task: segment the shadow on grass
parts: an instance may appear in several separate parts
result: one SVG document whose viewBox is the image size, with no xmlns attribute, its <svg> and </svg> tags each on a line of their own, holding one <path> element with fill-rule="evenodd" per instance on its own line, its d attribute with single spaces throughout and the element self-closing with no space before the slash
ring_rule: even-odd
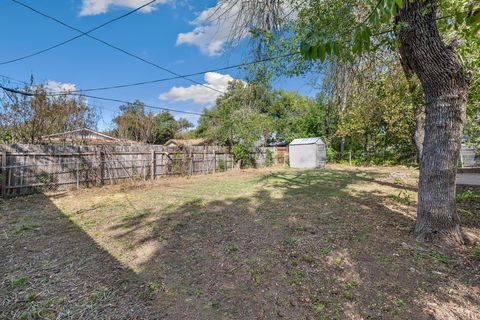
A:
<svg viewBox="0 0 480 320">
<path fill-rule="evenodd" d="M 58 209 L 45 195 L 34 195 L 2 202 L 0 208 L 0 258 L 0 267 L 2 278 L 0 285 L 0 319 L 66 319 L 145 318 L 149 313 L 149 306 L 142 297 L 148 295 L 135 273 L 123 267 L 120 263 Z"/>
<path fill-rule="evenodd" d="M 478 290 L 478 264 L 452 251 L 416 244 L 413 239 L 414 219 L 411 206 L 392 202 L 391 193 L 412 187 L 389 182 L 383 172 L 333 171 L 288 171 L 263 175 L 256 183 L 262 186 L 251 196 L 234 197 L 209 200 L 201 197 L 186 197 L 179 206 L 169 206 L 156 210 L 135 210 L 136 214 L 127 216 L 109 228 L 116 240 L 138 249 L 140 258 L 134 273 L 121 267 L 118 261 L 100 247 L 86 234 L 71 225 L 46 198 L 38 198 L 38 204 L 30 203 L 32 210 L 46 210 L 38 215 L 48 223 L 28 241 L 35 241 L 31 250 L 45 258 L 22 262 L 22 268 L 27 271 L 34 264 L 39 271 L 40 278 L 59 277 L 70 285 L 54 281 L 38 285 L 57 299 L 67 293 L 70 303 L 88 319 L 96 315 L 129 318 L 135 314 L 138 318 L 193 319 L 336 319 L 353 318 L 386 319 L 475 318 L 479 311 L 480 300 Z M 15 277 L 15 262 L 30 254 L 21 248 L 30 246 L 22 240 L 9 240 L 5 255 L 13 258 L 4 264 Z M 115 295 L 92 307 L 84 307 L 98 284 Z M 51 260 L 56 269 L 50 272 L 43 264 Z M 146 295 L 140 283 L 148 283 L 148 290 L 153 296 Z M 130 199 L 127 206 L 137 207 Z M 7 221 L 10 229 L 17 224 Z"/>
<path fill-rule="evenodd" d="M 152 222 L 152 229 L 144 238 L 123 238 L 138 245 L 149 243 L 155 248 L 141 265 L 139 273 L 159 280 L 161 289 L 155 302 L 169 319 L 199 318 L 204 319 L 271 319 L 275 318 L 296 319 L 314 318 L 327 319 L 360 318 L 382 319 L 391 318 L 411 319 L 450 318 L 468 318 L 478 312 L 479 295 L 473 289 L 479 282 L 471 263 L 449 251 L 426 247 L 417 250 L 413 235 L 414 226 L 413 207 L 393 204 L 389 193 L 384 191 L 384 187 L 405 190 L 405 186 L 384 181 L 385 173 L 346 171 L 342 172 L 322 171 L 287 172 L 266 175 L 258 181 L 264 186 L 251 197 L 235 197 L 218 201 L 188 200 L 181 206 L 165 212 Z M 145 228 L 145 220 L 132 219 L 114 227 L 128 232 L 121 235 L 134 234 Z M 361 186 L 370 186 L 376 183 L 376 188 L 363 190 Z"/>
</svg>

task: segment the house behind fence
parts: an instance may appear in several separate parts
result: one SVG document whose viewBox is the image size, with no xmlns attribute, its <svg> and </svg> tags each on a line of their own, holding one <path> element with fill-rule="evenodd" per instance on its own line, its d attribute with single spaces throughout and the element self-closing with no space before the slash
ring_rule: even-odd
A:
<svg viewBox="0 0 480 320">
<path fill-rule="evenodd" d="M 191 146 L 186 150 L 177 146 L 168 147 L 160 145 L 94 145 L 82 146 L 50 145 L 0 145 L 1 166 L 0 179 L 0 190 L 3 197 L 27 194 L 40 191 L 55 191 L 117 183 L 121 181 L 154 180 L 160 177 L 211 173 L 230 170 L 235 167 L 232 154 L 228 153 L 228 148 L 219 146 Z M 256 154 L 256 166 L 260 167 L 265 165 L 267 148 L 259 148 Z"/>
</svg>

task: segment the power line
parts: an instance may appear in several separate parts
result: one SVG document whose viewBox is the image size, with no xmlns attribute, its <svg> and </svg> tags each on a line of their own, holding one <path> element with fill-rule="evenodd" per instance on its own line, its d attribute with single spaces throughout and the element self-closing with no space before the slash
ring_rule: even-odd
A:
<svg viewBox="0 0 480 320">
<path fill-rule="evenodd" d="M 96 37 L 88 34 L 93 31 L 89 31 L 85 32 L 62 21 L 54 17 L 40 11 L 32 7 L 17 0 L 10 0 L 34 12 L 58 23 L 81 34 L 75 38 L 75 39 L 82 36 L 86 36 L 103 44 L 107 46 L 123 53 L 131 57 L 150 65 L 174 75 L 181 78 L 209 89 L 220 93 L 224 93 L 224 92 L 209 86 L 197 81 L 181 75 L 175 72 L 150 61 L 128 51 L 112 44 L 108 42 Z M 148 3 L 152 3 L 159 0 L 155 0 Z M 98 27 L 93 29 L 96 30 L 101 27 Z M 67 42 L 69 42 L 74 40 L 73 38 Z M 146 4 L 142 6 L 144 7 L 149 4 Z M 56 45 L 58 46 L 62 44 Z"/>
<path fill-rule="evenodd" d="M 93 88 L 82 89 L 78 90 L 70 91 L 72 93 L 79 93 L 97 91 L 103 91 L 113 89 L 117 89 L 121 88 L 138 86 L 150 84 L 157 83 L 188 77 L 200 75 L 211 72 L 216 72 L 228 70 L 261 63 L 273 60 L 285 58 L 296 55 L 301 53 L 297 51 L 281 55 L 257 60 L 218 68 L 187 74 L 179 76 L 158 79 L 138 82 L 134 83 L 109 86 Z"/>
<path fill-rule="evenodd" d="M 52 94 L 46 93 L 45 96 L 59 96 L 57 95 L 73 96 L 89 98 L 106 101 L 122 103 L 129 105 L 135 104 L 131 102 L 119 99 L 101 97 L 76 93 L 64 92 L 65 93 Z M 197 112 L 185 111 L 174 109 L 143 104 L 147 108 L 178 113 L 188 114 L 193 115 L 201 116 L 203 114 Z M 42 95 L 37 93 L 27 92 L 11 88 L 5 87 L 0 84 L 0 88 L 8 92 L 9 92 L 26 96 L 30 96 L 30 97 Z"/>
<path fill-rule="evenodd" d="M 159 0 L 153 0 L 120 16 L 106 22 L 100 25 L 85 32 L 83 32 L 79 35 L 49 47 L 33 53 L 21 57 L 6 61 L 0 62 L 0 65 L 8 64 L 27 59 L 54 49 L 61 46 L 71 42 L 86 35 L 112 23 L 128 16 L 138 11 L 151 4 Z M 20 2 L 14 0 L 10 0 L 18 4 L 33 10 L 38 13 L 35 9 L 28 6 Z"/>
</svg>

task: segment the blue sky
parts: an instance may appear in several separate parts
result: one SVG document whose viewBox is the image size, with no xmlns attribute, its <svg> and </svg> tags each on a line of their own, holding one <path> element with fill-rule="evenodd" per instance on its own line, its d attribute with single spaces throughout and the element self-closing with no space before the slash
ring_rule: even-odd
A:
<svg viewBox="0 0 480 320">
<path fill-rule="evenodd" d="M 236 64 L 247 58 L 247 50 L 245 44 L 225 53 L 223 44 L 226 37 L 225 26 L 213 25 L 203 19 L 215 5 L 217 1 L 161 0 L 154 5 L 94 32 L 93 35 L 178 73 L 185 74 Z M 49 82 L 52 89 L 63 86 L 85 89 L 171 77 L 169 73 L 148 65 L 86 37 L 82 37 L 61 47 L 28 59 L 0 66 L 0 74 L 27 81 L 33 74 L 37 83 Z M 0 1 L 0 18 L 4 32 L 0 33 L 0 62 L 9 60 L 40 50 L 77 35 L 78 33 L 37 14 L 9 0 Z M 197 112 L 212 105 L 217 93 L 183 79 L 160 83 L 91 93 L 93 95 L 130 101 L 139 99 L 150 105 Z M 85 31 L 143 4 L 149 0 L 20 0 L 37 9 Z M 230 78 L 243 79 L 243 71 L 234 69 L 215 74 L 200 75 L 191 78 L 199 82 L 205 83 L 222 91 Z M 118 113 L 118 103 L 89 99 L 90 103 L 101 108 L 101 118 L 98 125 L 101 130 L 108 129 L 113 116 Z M 276 79 L 274 86 L 310 95 L 314 93 L 303 78 L 289 79 Z M 198 117 L 175 114 L 186 117 L 194 123 Z"/>
</svg>

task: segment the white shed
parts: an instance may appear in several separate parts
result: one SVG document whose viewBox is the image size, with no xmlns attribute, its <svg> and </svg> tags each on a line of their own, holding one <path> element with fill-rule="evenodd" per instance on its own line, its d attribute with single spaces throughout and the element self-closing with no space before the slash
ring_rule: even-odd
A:
<svg viewBox="0 0 480 320">
<path fill-rule="evenodd" d="M 326 163 L 326 149 L 325 144 L 321 138 L 316 137 L 314 138 L 306 138 L 296 139 L 292 141 L 289 145 L 289 155 L 290 167 L 295 168 L 324 168 Z"/>
</svg>

